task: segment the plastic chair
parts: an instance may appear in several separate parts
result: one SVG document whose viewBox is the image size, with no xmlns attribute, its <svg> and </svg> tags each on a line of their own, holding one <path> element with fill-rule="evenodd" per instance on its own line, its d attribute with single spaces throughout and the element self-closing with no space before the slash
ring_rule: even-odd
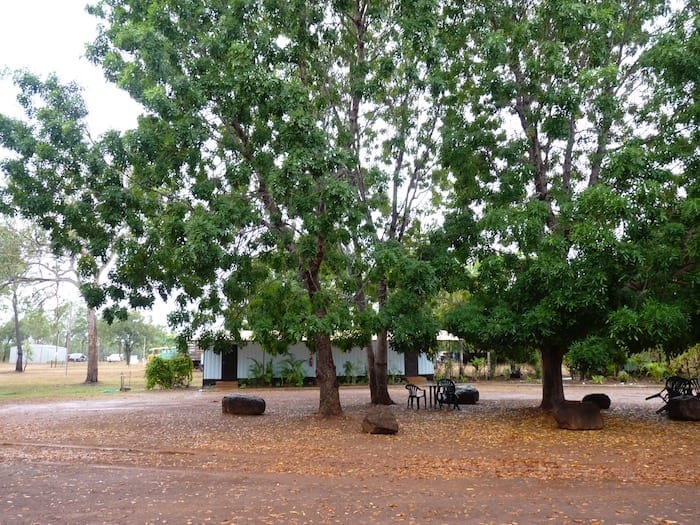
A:
<svg viewBox="0 0 700 525">
<path fill-rule="evenodd" d="M 437 400 L 440 409 L 444 404 L 452 408 L 460 409 L 456 393 L 456 384 L 450 379 L 442 379 L 438 381 L 437 394 Z"/>
<path fill-rule="evenodd" d="M 409 393 L 407 401 L 407 408 L 412 408 L 415 399 L 417 405 L 417 409 L 421 408 L 420 407 L 420 400 L 422 397 L 424 404 L 424 408 L 427 408 L 426 394 L 425 390 L 412 383 L 410 383 L 405 386 Z"/>
<path fill-rule="evenodd" d="M 659 397 L 664 401 L 664 406 L 657 410 L 656 413 L 661 413 L 667 409 L 668 401 L 672 398 L 687 395 L 693 395 L 693 386 L 690 379 L 678 376 L 672 376 L 667 379 L 664 388 L 659 392 L 646 398 L 646 400 Z"/>
</svg>

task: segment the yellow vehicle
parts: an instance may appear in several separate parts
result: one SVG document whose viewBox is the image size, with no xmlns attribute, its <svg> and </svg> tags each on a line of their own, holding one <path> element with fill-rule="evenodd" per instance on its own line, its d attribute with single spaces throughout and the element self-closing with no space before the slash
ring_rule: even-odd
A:
<svg viewBox="0 0 700 525">
<path fill-rule="evenodd" d="M 172 354 L 176 353 L 176 349 L 173 347 L 164 346 L 162 347 L 153 347 L 148 350 L 148 354 L 147 361 L 150 362 L 154 358 L 160 356 L 164 354 L 168 355 L 168 358 L 172 358 Z"/>
</svg>

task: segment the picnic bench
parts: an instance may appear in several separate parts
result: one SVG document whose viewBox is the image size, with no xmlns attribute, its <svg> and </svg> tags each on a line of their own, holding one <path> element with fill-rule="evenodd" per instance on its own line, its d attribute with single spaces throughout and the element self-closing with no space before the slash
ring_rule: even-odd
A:
<svg viewBox="0 0 700 525">
<path fill-rule="evenodd" d="M 699 379 L 690 379 L 679 376 L 670 376 L 666 381 L 664 387 L 661 391 L 646 398 L 648 400 L 659 397 L 663 400 L 664 405 L 655 412 L 660 413 L 668 409 L 668 404 L 671 399 L 683 396 L 691 396 L 700 397 L 700 383 Z"/>
</svg>

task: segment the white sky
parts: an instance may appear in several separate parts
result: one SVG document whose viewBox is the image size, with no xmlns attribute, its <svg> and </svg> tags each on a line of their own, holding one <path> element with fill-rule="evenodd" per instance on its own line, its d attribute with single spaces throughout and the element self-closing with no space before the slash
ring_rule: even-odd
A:
<svg viewBox="0 0 700 525">
<path fill-rule="evenodd" d="M 98 19 L 85 12 L 85 6 L 94 0 L 0 0 L 0 69 L 27 69 L 44 77 L 50 73 L 56 73 L 63 82 L 74 81 L 84 88 L 84 96 L 89 112 L 88 120 L 91 134 L 96 136 L 111 128 L 122 130 L 135 127 L 139 107 L 127 94 L 105 80 L 101 70 L 89 62 L 85 56 L 85 45 L 93 40 L 97 33 Z M 0 80 L 0 112 L 19 117 L 20 113 L 15 100 L 16 92 L 10 80 L 5 78 Z"/>
</svg>

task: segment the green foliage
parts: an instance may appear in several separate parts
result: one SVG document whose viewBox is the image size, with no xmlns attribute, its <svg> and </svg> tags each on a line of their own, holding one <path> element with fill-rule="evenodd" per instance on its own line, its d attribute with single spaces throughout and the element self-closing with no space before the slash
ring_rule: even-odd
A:
<svg viewBox="0 0 700 525">
<path fill-rule="evenodd" d="M 357 362 L 346 360 L 343 364 L 343 373 L 347 382 L 354 385 L 357 381 L 357 376 L 362 372 L 363 368 L 362 364 Z"/>
<path fill-rule="evenodd" d="M 595 336 L 582 340 L 573 344 L 564 358 L 565 362 L 573 372 L 576 371 L 582 380 L 595 375 L 605 375 L 611 365 L 614 367 L 619 367 L 623 366 L 626 360 L 626 354 L 609 339 Z"/>
<path fill-rule="evenodd" d="M 643 364 L 642 369 L 645 374 L 649 376 L 656 381 L 660 381 L 669 375 L 669 370 L 667 366 L 663 363 L 657 362 L 647 362 Z"/>
<path fill-rule="evenodd" d="M 605 379 L 605 376 L 601 375 L 593 375 L 592 377 L 591 375 L 592 382 L 595 384 L 603 384 Z"/>
<path fill-rule="evenodd" d="M 274 373 L 274 367 L 272 361 L 261 362 L 253 358 L 250 359 L 254 362 L 249 367 L 249 373 L 253 383 L 258 386 L 264 386 L 272 384 Z"/>
<path fill-rule="evenodd" d="M 283 359 L 282 358 L 278 364 L 278 373 L 282 380 L 283 385 L 303 386 L 305 375 L 305 371 L 303 366 L 304 360 L 300 359 L 296 359 L 290 354 L 286 354 Z"/>
<path fill-rule="evenodd" d="M 483 356 L 478 358 L 474 358 L 471 362 L 475 369 L 476 373 L 476 377 L 480 377 L 482 374 L 486 375 L 487 360 Z"/>
<path fill-rule="evenodd" d="M 679 375 L 687 377 L 700 377 L 700 344 L 696 344 L 671 360 L 669 367 L 670 371 L 675 375 Z"/>
<path fill-rule="evenodd" d="M 189 386 L 193 376 L 193 371 L 194 367 L 191 358 L 187 355 L 179 355 L 171 359 L 163 359 L 159 357 L 155 357 L 148 362 L 145 373 L 146 379 L 146 389 L 152 389 L 157 385 L 162 389 L 169 389 Z"/>
</svg>

